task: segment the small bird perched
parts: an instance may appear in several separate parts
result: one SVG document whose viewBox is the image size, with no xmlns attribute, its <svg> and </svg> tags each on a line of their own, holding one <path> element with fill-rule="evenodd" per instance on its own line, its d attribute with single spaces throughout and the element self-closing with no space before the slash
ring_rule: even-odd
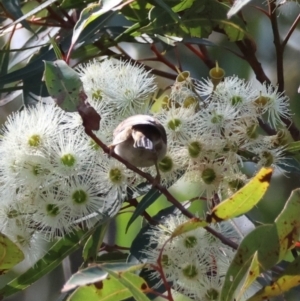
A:
<svg viewBox="0 0 300 301">
<path fill-rule="evenodd" d="M 167 137 L 165 129 L 158 120 L 148 115 L 134 115 L 121 122 L 114 131 L 113 136 L 113 141 L 110 147 L 118 155 L 136 167 L 147 167 L 155 165 L 157 170 L 158 176 L 159 178 L 159 173 L 157 163 L 163 159 L 166 154 L 167 148 Z"/>
</svg>

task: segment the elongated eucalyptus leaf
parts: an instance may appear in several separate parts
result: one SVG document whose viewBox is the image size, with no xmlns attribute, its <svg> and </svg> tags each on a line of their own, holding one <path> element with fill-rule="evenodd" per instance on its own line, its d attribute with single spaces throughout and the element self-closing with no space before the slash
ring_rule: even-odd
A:
<svg viewBox="0 0 300 301">
<path fill-rule="evenodd" d="M 100 225 L 96 228 L 94 232 L 88 239 L 84 247 L 82 255 L 85 262 L 86 263 L 91 262 L 95 262 L 101 245 L 103 241 L 103 239 L 107 229 L 107 222 L 105 223 Z"/>
<path fill-rule="evenodd" d="M 137 206 L 134 212 L 130 218 L 126 227 L 126 231 L 128 230 L 131 224 L 135 221 L 137 217 L 141 215 L 153 202 L 157 200 L 157 198 L 162 194 L 156 189 L 151 189 L 142 199 Z"/>
<path fill-rule="evenodd" d="M 95 2 L 94 0 L 63 0 L 60 6 L 61 8 L 65 9 L 80 8 L 85 7 L 90 3 Z"/>
<path fill-rule="evenodd" d="M 232 196 L 225 200 L 215 207 L 213 209 L 211 213 L 207 217 L 207 222 L 216 222 L 236 217 L 245 213 L 252 209 L 260 200 L 263 196 L 269 186 L 270 180 L 271 180 L 272 170 L 271 168 L 262 168 L 249 182 Z"/>
<path fill-rule="evenodd" d="M 111 10 L 120 3 L 121 3 L 121 0 L 105 0 L 98 4 L 94 4 L 83 9 L 81 13 L 80 18 L 76 24 L 73 31 L 72 41 L 71 48 L 73 48 L 73 47 L 79 38 L 79 37 L 83 31 L 90 23 L 94 21 L 105 13 Z"/>
<path fill-rule="evenodd" d="M 39 72 L 43 72 L 44 69 L 43 60 L 50 61 L 56 58 L 53 50 L 51 48 L 50 50 L 45 48 L 46 47 L 42 47 L 39 55 L 36 56 L 31 60 L 32 61 L 22 68 L 7 74 L 1 78 L 1 83 L 6 84 L 26 79 L 26 78 L 31 76 L 34 74 L 38 74 Z"/>
<path fill-rule="evenodd" d="M 25 272 L 8 283 L 4 287 L 0 289 L 0 294 L 3 298 L 11 295 L 26 288 L 34 282 L 39 279 L 44 275 L 50 272 L 60 264 L 64 258 L 73 252 L 77 249 L 84 243 L 91 231 L 85 233 L 80 230 L 80 231 L 66 236 L 57 241 L 50 249 L 45 256 L 38 260 L 36 264 Z"/>
<path fill-rule="evenodd" d="M 251 265 L 254 255 L 261 246 L 264 239 L 266 239 L 273 225 L 264 225 L 259 227 L 258 227 L 247 235 L 243 240 L 240 245 L 234 258 L 228 269 L 222 289 L 220 299 L 220 301 L 230 301 L 234 300 L 234 295 L 243 278 L 245 277 Z"/>
<path fill-rule="evenodd" d="M 208 225 L 208 223 L 204 220 L 202 220 L 198 218 L 193 218 L 182 224 L 177 227 L 173 232 L 171 236 L 173 238 L 184 233 L 194 230 L 200 227 L 202 228 Z"/>
<path fill-rule="evenodd" d="M 108 263 L 110 264 L 94 265 L 78 271 L 77 273 L 73 274 L 64 286 L 62 290 L 64 292 L 73 289 L 78 286 L 83 286 L 99 282 L 105 280 L 109 275 L 108 271 L 115 271 L 119 273 L 134 271 L 141 269 L 144 265 L 138 265 L 130 263 Z"/>
<path fill-rule="evenodd" d="M 0 77 L 4 75 L 8 72 L 9 61 L 10 55 L 9 48 L 10 50 L 10 41 L 8 41 L 1 50 L 0 55 Z M 0 84 L 0 89 L 2 89 L 4 85 L 2 84 Z"/>
<path fill-rule="evenodd" d="M 240 299 L 243 295 L 245 292 L 257 278 L 260 275 L 261 271 L 260 265 L 258 259 L 258 252 L 256 251 L 253 256 L 249 267 L 247 272 L 246 273 L 246 278 L 242 286 L 238 291 L 238 293 L 236 299 Z"/>
<path fill-rule="evenodd" d="M 250 298 L 246 300 L 248 301 L 262 301 L 267 300 L 272 297 L 274 297 L 280 295 L 294 287 L 299 285 L 300 281 L 300 257 L 298 256 L 294 261 L 290 263 L 283 273 L 277 280 L 273 281 L 271 285 L 265 287 L 260 290 Z"/>
<path fill-rule="evenodd" d="M 169 14 L 172 19 L 176 22 L 180 22 L 180 18 L 175 12 L 174 14 L 174 10 L 169 7 L 167 3 L 166 5 L 166 2 L 162 0 L 152 0 L 157 6 L 161 8 Z M 190 4 L 189 7 L 191 6 Z"/>
<path fill-rule="evenodd" d="M 144 301 L 150 301 L 150 300 L 146 295 L 146 293 L 152 291 L 148 286 L 144 279 L 137 275 L 129 272 L 119 273 L 106 268 L 104 268 L 112 278 L 119 280 L 120 283 L 130 291 L 135 300 Z"/>
<path fill-rule="evenodd" d="M 2 28 L 2 30 L 6 29 L 19 23 L 21 23 L 24 27 L 28 29 L 23 23 L 25 24 L 28 22 L 24 23 L 26 19 L 36 14 L 42 10 L 46 8 L 54 3 L 58 1 L 59 0 L 47 0 L 34 9 L 33 9 L 23 16 L 23 12 L 18 19 L 11 23 L 10 23 Z M 7 3 L 11 2 L 15 2 L 16 0 L 13 1 L 9 0 L 2 0 L 2 2 L 6 2 Z M 33 31 L 30 29 L 29 29 L 29 30 Z M 0 33 L 1 35 L 1 31 Z"/>
<path fill-rule="evenodd" d="M 33 31 L 30 26 L 26 20 L 26 18 L 24 18 L 23 13 L 21 9 L 21 5 L 20 0 L 1 0 L 1 2 L 6 11 L 8 12 L 10 16 L 12 16 L 15 21 L 8 25 L 11 26 L 15 24 L 20 23 L 23 25 L 23 27 L 32 32 L 34 32 Z"/>
<path fill-rule="evenodd" d="M 275 222 L 277 230 L 280 243 L 280 251 L 279 258 L 282 259 L 284 258 L 288 250 L 294 247 L 294 242 L 298 240 L 300 233 L 300 187 L 292 192 L 283 209 L 276 219 Z"/>
</svg>

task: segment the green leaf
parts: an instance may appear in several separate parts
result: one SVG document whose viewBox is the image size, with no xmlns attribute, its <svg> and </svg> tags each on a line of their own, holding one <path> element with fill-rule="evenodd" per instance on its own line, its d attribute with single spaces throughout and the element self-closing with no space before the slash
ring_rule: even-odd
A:
<svg viewBox="0 0 300 301">
<path fill-rule="evenodd" d="M 69 297 L 66 301 L 84 301 L 82 300 L 91 301 L 98 301 L 102 300 L 109 301 L 118 301 L 126 299 L 132 296 L 129 290 L 124 287 L 117 279 L 112 278 L 110 279 L 106 279 L 98 283 L 92 284 L 85 286 L 77 288 Z"/>
<path fill-rule="evenodd" d="M 51 37 L 49 37 L 49 39 L 55 53 L 57 60 L 62 60 L 63 58 L 63 54 L 55 39 Z"/>
<path fill-rule="evenodd" d="M 44 61 L 45 65 L 44 78 L 49 93 L 55 101 L 59 107 L 66 111 L 72 112 L 77 111 L 78 105 L 84 96 L 83 86 L 78 73 L 68 66 L 65 61 L 60 60 L 52 62 Z"/>
<path fill-rule="evenodd" d="M 283 259 L 288 251 L 294 246 L 295 241 L 297 241 L 299 237 L 300 233 L 300 218 L 299 220 L 300 212 L 300 188 L 293 190 L 283 209 L 276 219 L 275 223 L 277 230 L 280 243 L 280 250 L 279 259 Z"/>
<path fill-rule="evenodd" d="M 286 150 L 286 151 L 291 152 L 299 152 L 300 150 L 300 141 L 294 141 L 292 142 L 291 142 L 287 145 Z"/>
<path fill-rule="evenodd" d="M 3 47 L 1 50 L 2 50 L 0 53 L 0 77 L 1 77 L 6 74 L 7 74 L 8 70 L 9 61 L 10 55 L 9 48 L 10 50 L 10 39 Z M 4 86 L 4 84 L 0 84 L 0 88 L 1 90 Z"/>
<path fill-rule="evenodd" d="M 59 265 L 65 257 L 69 255 L 81 246 L 85 241 L 90 233 L 90 231 L 84 232 L 80 231 L 66 236 L 57 241 L 49 250 L 46 255 L 35 263 L 34 266 L 29 269 L 22 274 L 11 281 L 2 288 L 0 290 L 0 294 L 2 297 L 6 297 L 23 290 L 39 279 L 43 276 L 51 271 Z"/>
<path fill-rule="evenodd" d="M 74 291 L 68 299 L 68 301 L 80 301 L 84 300 L 93 301 L 97 301 L 101 300 L 112 301 L 124 300 L 132 296 L 136 296 L 136 300 L 146 301 L 150 300 L 143 294 L 150 289 L 142 278 L 127 271 L 132 270 L 140 269 L 141 265 L 122 264 L 124 265 L 117 264 L 111 265 L 104 265 L 88 268 L 77 273 L 68 281 L 63 290 L 71 289 L 78 285 L 82 285 Z"/>
<path fill-rule="evenodd" d="M 135 271 L 140 269 L 145 265 L 138 265 L 130 263 L 112 263 L 114 264 L 108 263 L 110 264 L 97 265 L 91 266 L 87 268 L 80 270 L 76 273 L 71 276 L 71 277 L 64 286 L 62 290 L 64 292 L 73 289 L 78 286 L 82 286 L 102 281 L 107 278 L 109 273 L 106 269 L 110 271 L 124 272 L 127 271 Z"/>
<path fill-rule="evenodd" d="M 149 23 L 141 27 L 139 31 L 153 36 L 158 34 L 164 36 L 190 37 L 207 38 L 213 30 L 219 31 L 222 30 L 228 37 L 232 41 L 242 40 L 247 33 L 245 30 L 245 24 L 239 17 L 234 16 L 232 20 L 227 20 L 227 12 L 230 7 L 219 1 L 209 0 L 201 0 L 203 1 L 185 2 L 181 11 L 180 4 L 177 8 L 176 4 L 173 9 L 179 9 L 181 13 L 179 21 L 171 17 L 166 10 L 158 6 L 153 7 L 149 12 Z"/>
<path fill-rule="evenodd" d="M 155 7 L 149 12 L 149 16 L 150 22 L 145 26 L 141 27 L 139 31 L 142 33 L 146 33 L 152 35 L 157 34 L 170 36 L 187 37 L 192 37 L 207 38 L 212 31 L 211 21 L 204 17 L 202 18 L 198 16 L 196 17 L 187 17 L 179 22 L 173 20 L 167 12 L 160 8 Z"/>
<path fill-rule="evenodd" d="M 267 286 L 263 288 L 256 293 L 250 298 L 246 301 L 262 301 L 267 300 L 273 297 L 280 295 L 294 287 L 298 286 L 300 282 L 300 273 L 299 275 L 300 267 L 300 256 L 298 256 L 294 261 L 290 263 L 283 273 L 276 281 L 272 280 L 272 285 Z"/>
<path fill-rule="evenodd" d="M 229 20 L 223 19 L 214 19 L 211 21 L 213 21 L 222 29 L 223 29 L 227 36 L 229 40 L 233 42 L 242 40 L 245 36 L 247 34 L 246 32 L 241 25 L 235 23 Z"/>
<path fill-rule="evenodd" d="M 135 1 L 126 6 L 121 9 L 121 13 L 129 20 L 133 22 L 141 22 L 147 20 L 148 16 L 149 10 L 152 6 L 151 4 L 145 1 Z"/>
<path fill-rule="evenodd" d="M 84 246 L 82 254 L 85 263 L 91 262 L 95 262 L 101 245 L 106 232 L 108 223 L 107 222 L 105 223 L 100 225 L 95 229 L 93 234 L 89 237 L 85 245 Z"/>
<path fill-rule="evenodd" d="M 0 274 L 5 274 L 7 271 L 20 262 L 24 259 L 24 255 L 17 245 L 16 245 L 7 237 L 4 234 L 0 233 Z"/>
<path fill-rule="evenodd" d="M 60 6 L 63 9 L 67 9 L 80 8 L 85 7 L 90 3 L 95 2 L 94 0 L 63 0 Z"/>
<path fill-rule="evenodd" d="M 174 12 L 166 3 L 166 1 L 160 0 L 152 0 L 156 5 L 156 6 L 161 8 L 170 15 L 171 18 L 176 22 L 180 22 L 180 20 L 179 16 L 175 13 Z"/>
<path fill-rule="evenodd" d="M 102 3 L 100 4 L 94 4 L 89 6 L 82 10 L 80 17 L 73 30 L 72 43 L 71 47 L 72 49 L 84 29 L 92 22 L 94 21 L 105 13 L 111 10 L 116 6 L 122 2 L 121 0 L 105 0 L 100 2 Z"/>
<path fill-rule="evenodd" d="M 7 25 L 2 27 L 1 30 L 3 30 L 20 23 L 26 28 L 31 31 L 32 31 L 31 28 L 29 27 L 30 29 L 28 29 L 25 25 L 27 22 L 25 20 L 30 17 L 37 14 L 37 13 L 46 8 L 58 0 L 48 0 L 46 1 L 34 9 L 33 9 L 29 12 L 27 14 L 23 15 L 22 11 L 19 18 L 18 16 L 18 19 L 11 23 Z M 9 5 L 11 1 L 12 2 L 17 1 L 19 0 L 10 1 L 12 0 L 1 0 L 3 4 Z"/>
<path fill-rule="evenodd" d="M 252 209 L 259 201 L 263 196 L 269 186 L 270 180 L 271 180 L 272 170 L 271 168 L 262 168 L 249 182 L 232 196 L 213 208 L 211 213 L 207 215 L 207 219 L 208 223 L 213 222 L 218 222 L 224 220 L 230 219 L 236 217 L 245 213 Z"/>
<path fill-rule="evenodd" d="M 245 292 L 251 285 L 256 279 L 259 275 L 260 275 L 261 271 L 258 259 L 258 252 L 255 252 L 252 258 L 250 265 L 246 274 L 247 275 L 242 287 L 239 290 L 238 294 L 236 298 L 237 299 L 239 300 Z"/>
<path fill-rule="evenodd" d="M 128 230 L 130 226 L 136 219 L 138 217 L 153 203 L 154 203 L 161 194 L 157 189 L 151 189 L 142 199 L 137 206 L 135 210 L 130 218 L 126 227 L 126 231 Z"/>
<path fill-rule="evenodd" d="M 43 61 L 43 60 L 50 61 L 53 59 L 55 59 L 55 55 L 53 49 L 50 50 L 45 47 L 42 47 L 39 54 L 38 54 L 31 59 L 30 63 L 29 63 L 24 67 L 5 75 L 5 76 L 1 78 L 1 83 L 6 84 L 14 82 L 21 80 L 23 80 L 33 75 L 38 74 L 44 70 Z M 33 82 L 30 84 L 34 84 Z"/>
<path fill-rule="evenodd" d="M 245 30 L 245 24 L 243 20 L 238 16 L 233 16 L 231 20 L 228 20 L 227 13 L 230 8 L 228 5 L 223 2 L 217 1 L 210 1 L 212 0 L 206 2 L 206 8 L 203 12 L 203 16 L 207 16 L 212 22 L 213 28 L 214 30 L 223 29 L 225 33 L 228 37 L 230 41 L 234 42 L 235 41 L 242 40 L 247 33 Z"/>
<path fill-rule="evenodd" d="M 39 61 L 41 68 L 38 68 L 34 71 L 28 73 L 23 79 L 23 102 L 25 106 L 32 105 L 36 105 L 37 102 L 43 101 L 44 96 L 45 97 L 49 97 L 49 94 L 46 87 L 45 82 L 42 81 L 43 73 L 43 65 L 42 61 Z M 33 65 L 34 65 L 34 61 L 36 56 L 39 57 L 44 53 L 49 54 L 48 51 L 48 47 L 47 46 L 41 48 L 39 53 L 35 55 L 33 55 L 27 65 L 31 65 L 31 61 L 33 61 Z"/>
<path fill-rule="evenodd" d="M 258 259 L 260 264 L 261 270 L 262 271 L 272 268 L 280 259 L 279 255 L 280 249 L 280 243 L 276 225 L 274 224 L 273 224 L 268 233 L 264 238 L 262 241 L 261 245 L 258 249 Z"/>
<path fill-rule="evenodd" d="M 122 272 L 117 273 L 105 267 L 102 268 L 107 271 L 110 276 L 115 279 L 119 280 L 120 283 L 130 291 L 135 300 L 144 301 L 150 301 L 150 300 L 145 294 L 148 292 L 152 291 L 148 286 L 144 279 L 139 276 L 129 272 L 121 273 Z"/>
<path fill-rule="evenodd" d="M 23 13 L 21 9 L 21 7 L 20 0 L 1 0 L 1 2 L 4 8 L 15 21 L 15 22 L 20 23 L 24 26 L 23 27 L 32 32 L 34 32 L 33 31 L 28 23 L 25 19 L 20 19 L 23 17 Z M 11 24 L 8 25 L 12 26 Z"/>
<path fill-rule="evenodd" d="M 300 223 L 299 219 L 300 213 L 300 189 L 296 189 L 292 193 L 281 213 L 277 217 L 273 225 L 262 226 L 257 228 L 252 232 L 243 240 L 231 265 L 227 273 L 221 295 L 221 301 L 228 301 L 232 299 L 234 292 L 242 279 L 246 275 L 243 287 L 240 291 L 240 294 L 249 287 L 259 274 L 271 268 L 283 259 L 289 250 L 293 247 L 299 236 L 300 232 Z M 255 255 L 253 251 L 256 251 Z"/>
<path fill-rule="evenodd" d="M 128 257 L 128 253 L 122 253 L 119 251 L 112 251 L 108 253 L 103 253 L 96 258 L 96 262 L 101 264 L 102 263 L 116 263 L 127 262 Z"/>
<path fill-rule="evenodd" d="M 187 9 L 191 8 L 191 7 L 194 3 L 195 2 L 197 1 L 193 0 L 181 0 L 179 3 L 172 7 L 172 9 L 174 12 L 178 12 L 183 11 Z M 198 4 L 199 6 L 199 1 Z"/>
<path fill-rule="evenodd" d="M 266 240 L 269 234 L 273 227 L 273 225 L 263 225 L 255 229 L 246 236 L 241 243 L 237 251 L 233 260 L 228 269 L 222 289 L 220 299 L 220 301 L 230 301 L 234 300 L 234 295 L 236 290 L 240 283 L 247 273 L 247 271 L 249 275 L 249 268 L 251 265 L 254 255 L 261 246 L 264 240 Z"/>
<path fill-rule="evenodd" d="M 180 235 L 185 233 L 196 229 L 200 227 L 205 227 L 209 224 L 207 222 L 198 218 L 193 218 L 182 224 L 176 227 L 176 228 L 172 233 L 171 237 L 173 238 Z"/>
</svg>

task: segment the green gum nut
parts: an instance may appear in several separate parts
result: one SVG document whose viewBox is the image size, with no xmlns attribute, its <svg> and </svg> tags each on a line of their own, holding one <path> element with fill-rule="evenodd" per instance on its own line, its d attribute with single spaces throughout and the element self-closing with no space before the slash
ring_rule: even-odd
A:
<svg viewBox="0 0 300 301">
<path fill-rule="evenodd" d="M 173 161 L 171 157 L 167 156 L 166 156 L 158 163 L 158 167 L 160 171 L 165 172 L 171 171 L 173 167 Z"/>
<path fill-rule="evenodd" d="M 216 66 L 209 71 L 209 75 L 213 83 L 215 88 L 222 80 L 225 77 L 225 73 L 224 69 L 220 68 L 218 64 L 218 62 L 216 62 Z"/>
<path fill-rule="evenodd" d="M 162 108 L 166 110 L 168 110 L 171 106 L 171 98 L 170 100 L 169 95 L 168 97 L 167 95 L 163 97 L 162 102 Z"/>
<path fill-rule="evenodd" d="M 202 179 L 205 184 L 209 185 L 213 183 L 217 176 L 216 175 L 215 171 L 213 169 L 209 168 L 205 169 L 202 173 Z"/>
<path fill-rule="evenodd" d="M 180 83 L 183 82 L 188 81 L 186 80 L 190 78 L 190 72 L 188 71 L 184 71 L 180 73 L 179 73 L 177 77 L 176 78 L 176 82 Z"/>
</svg>

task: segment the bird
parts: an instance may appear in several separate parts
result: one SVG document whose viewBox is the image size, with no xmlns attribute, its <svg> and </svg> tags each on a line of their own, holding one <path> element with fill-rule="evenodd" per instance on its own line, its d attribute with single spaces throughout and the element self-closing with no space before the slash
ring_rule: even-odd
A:
<svg viewBox="0 0 300 301">
<path fill-rule="evenodd" d="M 167 134 L 162 124 L 155 118 L 149 115 L 134 115 L 121 122 L 115 129 L 113 133 L 113 140 L 110 148 L 118 155 L 136 167 L 149 167 L 155 165 L 157 173 L 158 180 L 160 180 L 160 176 L 158 167 L 158 163 L 165 157 L 167 150 Z"/>
</svg>

